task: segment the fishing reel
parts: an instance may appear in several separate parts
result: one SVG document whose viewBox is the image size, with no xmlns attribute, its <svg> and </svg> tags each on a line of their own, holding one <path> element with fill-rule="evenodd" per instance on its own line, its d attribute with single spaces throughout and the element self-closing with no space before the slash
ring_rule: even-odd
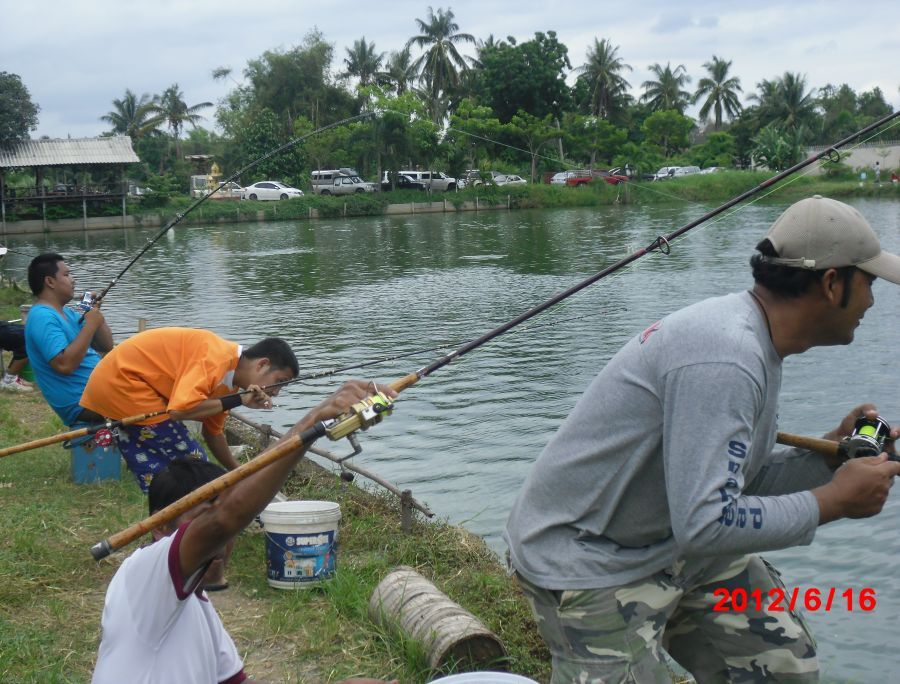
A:
<svg viewBox="0 0 900 684">
<path fill-rule="evenodd" d="M 852 434 L 840 441 L 840 455 L 846 459 L 870 456 L 877 456 L 885 450 L 885 443 L 894 441 L 890 438 L 891 427 L 881 416 L 871 419 L 861 415 L 856 421 Z M 900 460 L 897 455 L 891 454 L 890 460 Z"/>
<path fill-rule="evenodd" d="M 324 421 L 325 433 L 330 440 L 336 441 L 346 437 L 353 448 L 353 452 L 336 460 L 340 463 L 362 452 L 362 448 L 355 434 L 357 430 L 367 430 L 370 426 L 380 423 L 384 417 L 391 414 L 394 405 L 388 397 L 381 392 L 377 393 L 353 405 L 348 412 L 334 419 Z"/>
</svg>

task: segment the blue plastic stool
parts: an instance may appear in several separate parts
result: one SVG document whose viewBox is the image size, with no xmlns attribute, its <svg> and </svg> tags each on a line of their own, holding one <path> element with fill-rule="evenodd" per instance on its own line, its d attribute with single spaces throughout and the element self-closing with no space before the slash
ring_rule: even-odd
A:
<svg viewBox="0 0 900 684">
<path fill-rule="evenodd" d="M 86 484 L 106 480 L 119 480 L 121 472 L 121 455 L 114 441 L 110 446 L 102 447 L 96 444 L 91 434 L 63 443 L 64 448 L 71 449 L 71 476 L 74 483 L 81 484 Z"/>
</svg>

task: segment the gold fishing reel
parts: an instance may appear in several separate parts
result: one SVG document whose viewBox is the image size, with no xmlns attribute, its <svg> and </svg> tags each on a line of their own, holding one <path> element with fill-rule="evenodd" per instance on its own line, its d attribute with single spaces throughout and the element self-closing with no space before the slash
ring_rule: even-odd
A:
<svg viewBox="0 0 900 684">
<path fill-rule="evenodd" d="M 325 434 L 331 440 L 336 441 L 346 437 L 355 450 L 350 454 L 341 458 L 340 462 L 360 453 L 362 449 L 354 433 L 359 430 L 366 430 L 373 425 L 380 423 L 386 415 L 390 415 L 394 406 L 393 402 L 381 391 L 355 404 L 344 414 L 334 419 L 325 421 Z"/>
</svg>

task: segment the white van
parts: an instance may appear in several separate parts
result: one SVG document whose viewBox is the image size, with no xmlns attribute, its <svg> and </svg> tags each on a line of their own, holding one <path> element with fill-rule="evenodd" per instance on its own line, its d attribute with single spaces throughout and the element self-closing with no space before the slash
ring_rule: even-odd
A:
<svg viewBox="0 0 900 684">
<path fill-rule="evenodd" d="M 407 176 L 416 181 L 423 183 L 433 191 L 452 191 L 457 189 L 457 179 L 446 176 L 444 173 L 435 171 L 407 170 L 400 170 L 399 173 Z M 384 173 L 383 183 L 387 181 L 387 172 Z"/>
<path fill-rule="evenodd" d="M 374 192 L 374 185 L 364 181 L 356 174 L 355 170 L 347 168 L 327 170 L 316 170 L 311 173 L 311 185 L 314 193 L 324 195 L 341 195 Z"/>
<path fill-rule="evenodd" d="M 676 177 L 695 174 L 700 173 L 701 169 L 697 166 L 686 166 L 684 167 L 677 167 L 673 175 Z"/>
</svg>

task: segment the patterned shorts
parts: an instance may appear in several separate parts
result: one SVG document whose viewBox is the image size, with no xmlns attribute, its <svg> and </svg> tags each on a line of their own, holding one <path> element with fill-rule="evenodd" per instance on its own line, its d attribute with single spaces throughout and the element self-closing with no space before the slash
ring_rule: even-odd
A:
<svg viewBox="0 0 900 684">
<path fill-rule="evenodd" d="M 117 442 L 128 468 L 135 476 L 142 491 L 146 494 L 154 474 L 166 468 L 172 460 L 187 458 L 193 458 L 208 461 L 208 456 L 203 448 L 191 435 L 187 427 L 182 421 L 166 420 L 159 423 L 145 426 L 137 425 L 119 426 Z"/>
<path fill-rule="evenodd" d="M 765 597 L 770 589 L 784 586 L 777 571 L 758 556 L 750 555 L 720 565 L 696 581 L 684 583 L 673 567 L 630 584 L 605 589 L 552 591 L 530 584 L 519 573 L 515 574 L 537 618 L 539 630 L 553 657 L 552 684 L 638 683 L 671 683 L 673 679 L 663 649 L 700 683 L 817 682 L 819 674 L 815 643 L 802 617 L 794 611 L 756 611 L 751 604 L 742 612 L 716 612 L 711 609 L 719 600 L 713 590 L 743 588 L 748 594 L 758 588 Z"/>
</svg>

